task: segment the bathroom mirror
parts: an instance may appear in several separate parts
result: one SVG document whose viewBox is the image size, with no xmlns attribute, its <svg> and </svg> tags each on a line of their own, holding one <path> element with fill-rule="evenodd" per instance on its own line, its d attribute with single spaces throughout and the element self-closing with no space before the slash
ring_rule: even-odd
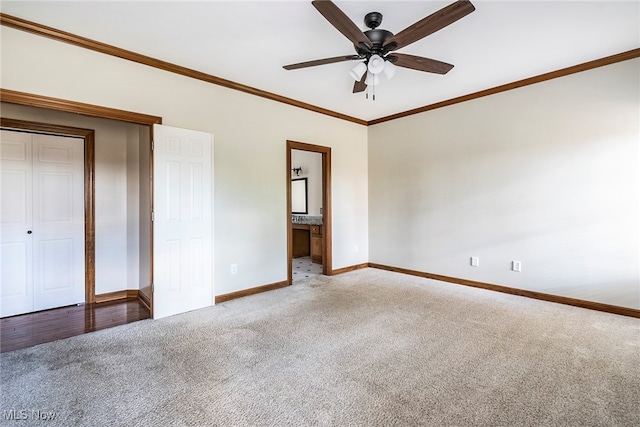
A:
<svg viewBox="0 0 640 427">
<path fill-rule="evenodd" d="M 291 194 L 292 210 L 292 214 L 308 214 L 307 184 L 307 178 L 300 178 L 298 179 L 292 179 L 291 186 Z"/>
</svg>

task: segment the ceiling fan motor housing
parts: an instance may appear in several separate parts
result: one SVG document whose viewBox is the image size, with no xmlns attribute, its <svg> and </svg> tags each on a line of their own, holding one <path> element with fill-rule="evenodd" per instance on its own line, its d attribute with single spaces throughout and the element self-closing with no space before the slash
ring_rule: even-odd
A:
<svg viewBox="0 0 640 427">
<path fill-rule="evenodd" d="M 366 26 L 371 29 L 364 32 L 364 33 L 371 42 L 372 46 L 370 47 L 366 46 L 354 46 L 359 55 L 363 55 L 368 57 L 373 54 L 379 54 L 383 51 L 383 43 L 394 35 L 389 31 L 377 28 L 382 22 L 383 15 L 378 12 L 370 12 L 365 16 L 364 21 Z"/>
<path fill-rule="evenodd" d="M 383 57 L 386 53 L 385 49 L 383 49 L 383 44 L 394 35 L 389 31 L 381 29 L 375 29 L 373 30 L 369 30 L 363 33 L 371 40 L 372 47 L 367 46 L 363 45 L 359 46 L 354 44 L 355 51 L 360 55 L 369 58 L 372 54 L 377 54 Z"/>
<path fill-rule="evenodd" d="M 375 29 L 373 30 L 369 30 L 364 33 L 371 41 L 373 45 L 372 50 L 381 50 L 384 42 L 394 35 L 389 31 L 381 29 Z"/>
</svg>

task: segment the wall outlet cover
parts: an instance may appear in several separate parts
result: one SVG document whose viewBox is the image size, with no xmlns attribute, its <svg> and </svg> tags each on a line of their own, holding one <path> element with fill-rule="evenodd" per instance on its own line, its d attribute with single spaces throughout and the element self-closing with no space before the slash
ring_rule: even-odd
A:
<svg viewBox="0 0 640 427">
<path fill-rule="evenodd" d="M 521 270 L 522 266 L 520 261 L 512 261 L 512 270 L 516 272 L 521 272 Z"/>
</svg>

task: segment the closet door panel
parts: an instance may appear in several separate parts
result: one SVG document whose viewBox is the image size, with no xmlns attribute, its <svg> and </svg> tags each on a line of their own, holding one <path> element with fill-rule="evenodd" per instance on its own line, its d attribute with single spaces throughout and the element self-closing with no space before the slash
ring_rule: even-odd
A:
<svg viewBox="0 0 640 427">
<path fill-rule="evenodd" d="M 0 130 L 0 302 L 0 316 L 3 317 L 33 311 L 33 279 L 32 234 L 30 233 L 32 224 L 32 134 Z"/>
<path fill-rule="evenodd" d="M 84 144 L 83 139 L 46 135 L 33 135 L 33 196 L 34 202 L 33 235 L 35 267 L 34 274 L 34 311 L 84 302 L 85 279 L 84 274 Z"/>
</svg>

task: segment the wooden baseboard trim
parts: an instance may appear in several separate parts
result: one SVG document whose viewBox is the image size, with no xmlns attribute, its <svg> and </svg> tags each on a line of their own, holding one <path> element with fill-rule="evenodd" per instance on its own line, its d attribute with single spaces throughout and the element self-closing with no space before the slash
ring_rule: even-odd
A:
<svg viewBox="0 0 640 427">
<path fill-rule="evenodd" d="M 138 290 L 137 297 L 140 303 L 144 306 L 150 311 L 151 311 L 151 304 L 148 296 L 145 294 L 139 291 Z"/>
<path fill-rule="evenodd" d="M 361 263 L 363 264 L 359 264 L 345 267 L 338 269 L 332 270 L 331 275 L 335 275 L 344 273 L 361 269 L 369 267 L 369 263 Z"/>
<path fill-rule="evenodd" d="M 284 281 L 274 283 L 225 294 L 215 296 L 215 302 L 220 303 L 231 300 L 255 294 L 285 287 L 290 285 L 285 281 Z M 364 263 L 346 267 L 331 271 L 331 275 L 340 274 L 368 267 L 369 263 Z"/>
<path fill-rule="evenodd" d="M 243 297 L 255 294 L 277 289 L 288 286 L 290 285 L 285 281 L 278 282 L 251 288 L 238 291 L 230 293 L 215 296 L 215 304 L 220 303 Z"/>
<path fill-rule="evenodd" d="M 373 263 L 369 263 L 369 267 L 421 277 L 430 279 L 479 288 L 515 295 L 551 302 L 574 306 L 599 311 L 631 317 L 640 318 L 640 310 L 584 300 L 532 291 L 470 280 L 435 274 L 402 268 L 389 266 Z"/>
<path fill-rule="evenodd" d="M 100 294 L 95 295 L 95 303 L 102 303 L 130 299 L 138 299 L 140 294 L 138 290 L 120 290 L 122 291 L 117 291 Z"/>
</svg>

